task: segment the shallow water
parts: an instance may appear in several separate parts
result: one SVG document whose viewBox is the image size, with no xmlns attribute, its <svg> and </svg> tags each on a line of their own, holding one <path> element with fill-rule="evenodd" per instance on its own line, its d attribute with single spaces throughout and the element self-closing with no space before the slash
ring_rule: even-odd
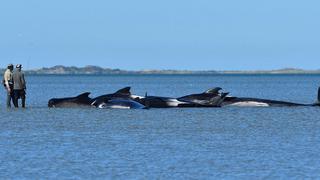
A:
<svg viewBox="0 0 320 180">
<path fill-rule="evenodd" d="M 175 97 L 197 92 L 201 92 L 211 87 L 220 86 L 235 96 L 245 96 L 277 99 L 305 103 L 315 102 L 320 79 L 319 75 L 249 75 L 186 76 L 160 76 L 152 75 L 148 76 L 28 76 L 28 109 L 8 110 L 4 108 L 4 90 L 0 100 L 1 105 L 0 138 L 0 179 L 94 179 L 98 178 L 127 179 L 201 179 L 224 178 L 237 179 L 292 178 L 301 179 L 310 178 L 315 179 L 320 178 L 320 108 L 315 107 L 251 108 L 228 107 L 220 108 L 128 110 L 88 109 L 50 109 L 46 107 L 48 99 L 55 97 L 73 96 L 86 91 L 92 91 L 92 97 L 115 91 L 125 86 L 132 86 L 135 94 L 143 95 L 147 91 L 151 95 L 171 96 Z"/>
</svg>

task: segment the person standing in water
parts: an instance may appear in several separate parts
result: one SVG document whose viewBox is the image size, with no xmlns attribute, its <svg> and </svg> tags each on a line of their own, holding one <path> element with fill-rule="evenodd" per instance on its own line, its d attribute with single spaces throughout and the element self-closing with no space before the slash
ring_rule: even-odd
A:
<svg viewBox="0 0 320 180">
<path fill-rule="evenodd" d="M 14 105 L 17 109 L 19 107 L 18 104 L 18 99 L 20 99 L 21 97 L 22 103 L 22 108 L 25 108 L 26 96 L 26 91 L 25 93 L 26 87 L 26 82 L 24 77 L 24 73 L 21 70 L 23 65 L 19 64 L 17 66 L 16 64 L 16 69 L 13 74 L 13 78 L 14 86 L 13 90 L 14 92 Z"/>
<path fill-rule="evenodd" d="M 7 99 L 6 104 L 7 108 L 10 108 L 11 106 L 11 100 L 14 104 L 14 98 L 13 85 L 14 87 L 13 82 L 13 65 L 11 64 L 10 63 L 7 67 L 7 69 L 4 74 L 3 79 L 3 83 L 5 88 L 7 92 Z"/>
</svg>

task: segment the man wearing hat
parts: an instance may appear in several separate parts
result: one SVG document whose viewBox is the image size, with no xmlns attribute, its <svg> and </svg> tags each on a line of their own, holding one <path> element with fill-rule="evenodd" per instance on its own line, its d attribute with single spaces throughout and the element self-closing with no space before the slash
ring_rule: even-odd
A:
<svg viewBox="0 0 320 180">
<path fill-rule="evenodd" d="M 11 106 L 11 101 L 15 102 L 14 101 L 13 84 L 13 65 L 11 64 L 10 63 L 7 67 L 7 69 L 4 74 L 3 79 L 3 83 L 7 91 L 7 99 L 6 104 L 7 108 L 10 108 Z"/>
<path fill-rule="evenodd" d="M 16 69 L 13 74 L 14 89 L 13 87 L 14 93 L 14 105 L 17 109 L 18 107 L 18 99 L 20 99 L 21 97 L 22 103 L 22 107 L 25 108 L 26 93 L 25 92 L 26 88 L 26 84 L 24 76 L 24 73 L 20 70 L 22 69 L 22 65 L 21 64 L 17 64 L 16 67 Z"/>
</svg>

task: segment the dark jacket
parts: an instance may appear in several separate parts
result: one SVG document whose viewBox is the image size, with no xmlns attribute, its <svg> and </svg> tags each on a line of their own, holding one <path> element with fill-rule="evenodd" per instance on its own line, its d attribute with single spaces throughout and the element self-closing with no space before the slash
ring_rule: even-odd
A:
<svg viewBox="0 0 320 180">
<path fill-rule="evenodd" d="M 26 89 L 26 84 L 24 76 L 24 73 L 20 72 L 22 71 L 17 70 L 16 71 L 15 70 L 13 74 L 14 90 L 21 90 Z"/>
</svg>

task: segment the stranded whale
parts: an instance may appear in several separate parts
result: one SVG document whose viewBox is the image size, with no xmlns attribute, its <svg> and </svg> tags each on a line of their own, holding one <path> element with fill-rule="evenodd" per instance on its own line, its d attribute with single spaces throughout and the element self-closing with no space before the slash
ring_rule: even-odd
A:
<svg viewBox="0 0 320 180">
<path fill-rule="evenodd" d="M 179 101 L 192 103 L 197 104 L 201 106 L 206 106 L 211 107 L 209 106 L 216 107 L 220 107 L 221 105 L 221 104 L 229 93 L 221 93 L 219 92 L 223 89 L 219 87 L 217 87 L 208 90 L 202 93 L 198 94 L 193 94 L 181 97 L 177 99 Z"/>
<path fill-rule="evenodd" d="M 92 100 L 89 96 L 90 94 L 90 92 L 86 92 L 86 93 L 81 94 L 75 97 L 59 98 L 54 98 L 49 100 L 48 103 L 48 107 L 54 108 L 55 107 L 59 108 L 59 107 L 63 108 L 70 107 L 79 107 L 84 106 L 82 107 L 89 106 L 87 107 L 91 106 Z"/>
<path fill-rule="evenodd" d="M 152 96 L 146 96 L 142 98 L 140 97 L 134 99 L 147 107 L 154 108 L 162 108 L 183 107 L 220 107 L 224 99 L 228 94 L 229 93 L 220 93 L 218 92 L 222 89 L 220 88 L 215 88 L 207 90 L 203 93 L 197 94 L 193 94 L 177 98 L 168 97 Z"/>
<path fill-rule="evenodd" d="M 115 92 L 116 93 L 102 95 L 97 97 L 92 100 L 92 105 L 94 106 L 98 106 L 103 103 L 104 103 L 113 99 L 132 99 L 130 89 L 132 88 L 130 87 L 126 87 L 124 88 L 123 88 Z"/>
<path fill-rule="evenodd" d="M 148 108 L 138 102 L 133 100 L 135 97 L 136 96 L 132 96 L 130 91 L 131 87 L 126 87 L 124 88 L 119 90 L 114 93 L 100 96 L 93 99 L 91 105 L 95 106 L 96 107 L 106 109 L 116 109 L 114 108 L 121 109 L 146 109 Z"/>
<path fill-rule="evenodd" d="M 282 107 L 287 106 L 285 107 L 298 106 L 320 106 L 320 86 L 318 89 L 318 95 L 316 103 L 310 104 L 305 104 L 297 103 L 282 101 L 268 99 L 264 99 L 247 97 L 226 97 L 223 102 L 222 105 L 223 106 L 232 106 L 251 107 Z"/>
<path fill-rule="evenodd" d="M 56 98 L 50 99 L 48 103 L 48 107 L 52 108 L 56 107 L 57 108 L 64 108 L 85 107 L 110 108 L 131 109 L 143 109 L 147 108 L 143 105 L 137 102 L 133 101 L 128 92 L 130 93 L 130 87 L 128 87 L 119 90 L 113 94 L 109 94 L 101 96 L 94 98 L 93 99 L 89 97 L 90 93 L 88 92 L 79 95 L 75 97 L 60 98 Z"/>
<path fill-rule="evenodd" d="M 294 106 L 320 106 L 320 86 L 318 90 L 318 95 L 317 102 L 313 104 L 305 104 L 282 101 L 268 99 L 264 99 L 247 97 L 235 97 L 227 96 L 229 93 L 220 92 L 222 89 L 218 87 L 210 89 L 202 93 L 198 94 L 193 94 L 177 98 L 154 96 L 150 96 L 146 95 L 145 97 L 134 95 L 132 95 L 130 91 L 131 87 L 126 87 L 115 92 L 115 93 L 99 96 L 93 99 L 89 97 L 90 93 L 88 92 L 79 95 L 74 97 L 60 98 L 56 98 L 50 99 L 48 103 L 48 107 L 58 107 L 62 108 L 75 107 L 86 107 L 109 108 L 141 109 L 150 108 L 159 108 L 182 107 L 210 107 L 233 106 L 243 106 L 248 107 L 252 106 L 257 107 L 261 106 L 264 107 L 275 106 L 273 107 Z"/>
</svg>

